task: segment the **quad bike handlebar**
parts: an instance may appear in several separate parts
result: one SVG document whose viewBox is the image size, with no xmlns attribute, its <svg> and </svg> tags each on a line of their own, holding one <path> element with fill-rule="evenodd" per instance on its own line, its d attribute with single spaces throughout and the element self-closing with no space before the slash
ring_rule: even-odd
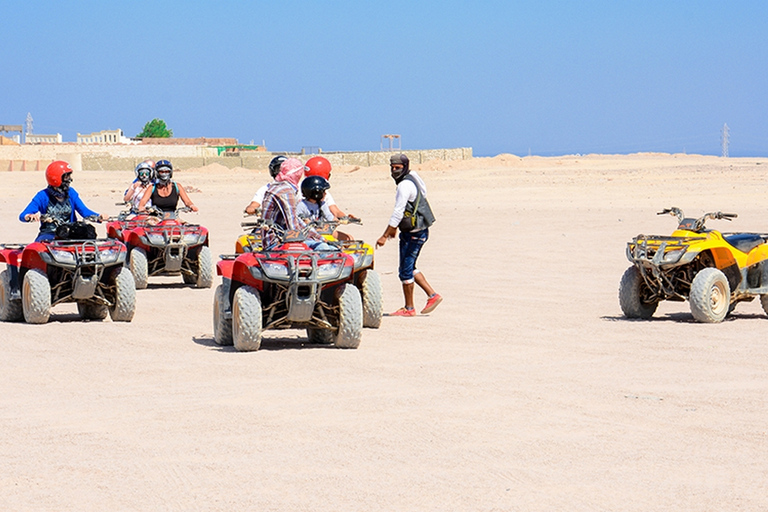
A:
<svg viewBox="0 0 768 512">
<path fill-rule="evenodd" d="M 657 215 L 662 215 L 669 214 L 677 217 L 681 227 L 685 224 L 685 228 L 694 231 L 700 231 L 704 229 L 706 220 L 710 219 L 715 220 L 725 220 L 730 221 L 739 215 L 735 213 L 728 213 L 720 211 L 706 213 L 702 216 L 696 219 L 686 219 L 683 211 L 680 208 L 674 207 L 662 209 L 662 211 L 657 213 Z"/>
</svg>

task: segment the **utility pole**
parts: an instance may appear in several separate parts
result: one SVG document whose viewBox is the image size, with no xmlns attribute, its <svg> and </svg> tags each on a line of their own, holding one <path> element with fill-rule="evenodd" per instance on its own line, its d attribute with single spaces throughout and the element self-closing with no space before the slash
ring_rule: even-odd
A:
<svg viewBox="0 0 768 512">
<path fill-rule="evenodd" d="M 722 152 L 722 158 L 729 158 L 729 129 L 726 123 L 725 125 L 724 123 L 721 134 Z"/>
<path fill-rule="evenodd" d="M 26 123 L 25 138 L 24 142 L 25 144 L 27 140 L 27 136 L 33 133 L 33 119 L 30 112 L 27 113 L 25 125 Z"/>
</svg>

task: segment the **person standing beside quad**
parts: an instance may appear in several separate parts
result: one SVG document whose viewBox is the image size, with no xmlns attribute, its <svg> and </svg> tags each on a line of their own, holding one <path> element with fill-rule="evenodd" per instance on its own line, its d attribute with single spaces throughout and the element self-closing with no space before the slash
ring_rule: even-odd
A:
<svg viewBox="0 0 768 512">
<path fill-rule="evenodd" d="M 75 189 L 71 187 L 73 171 L 69 163 L 62 161 L 53 161 L 46 169 L 45 175 L 48 187 L 38 192 L 19 216 L 21 222 L 32 222 L 41 221 L 39 233 L 35 241 L 49 240 L 55 238 L 57 223 L 72 223 L 76 221 L 76 211 L 83 217 L 98 217 L 103 220 L 103 216 L 87 208 L 80 198 Z M 48 222 L 51 218 L 55 222 Z"/>
<path fill-rule="evenodd" d="M 159 210 L 170 213 L 175 211 L 177 207 L 179 198 L 183 201 L 185 205 L 193 211 L 198 211 L 198 209 L 193 203 L 180 183 L 172 181 L 173 169 L 172 164 L 167 160 L 160 160 L 156 164 L 155 170 L 157 178 L 156 183 L 152 186 L 147 188 L 139 204 L 139 210 L 145 209 L 150 199 L 152 205 Z"/>
<path fill-rule="evenodd" d="M 398 274 L 402 284 L 405 302 L 405 306 L 389 316 L 415 316 L 414 301 L 414 283 L 424 290 L 428 297 L 425 307 L 421 310 L 421 314 L 431 313 L 442 301 L 442 297 L 431 287 L 423 273 L 416 269 L 416 262 L 423 246 L 428 239 L 430 226 L 434 223 L 435 219 L 428 202 L 426 186 L 416 172 L 409 169 L 409 159 L 405 154 L 391 155 L 390 162 L 391 175 L 397 185 L 395 204 L 393 213 L 383 235 L 376 242 L 376 247 L 383 247 L 388 239 L 394 238 L 399 228 L 399 269 Z"/>
</svg>

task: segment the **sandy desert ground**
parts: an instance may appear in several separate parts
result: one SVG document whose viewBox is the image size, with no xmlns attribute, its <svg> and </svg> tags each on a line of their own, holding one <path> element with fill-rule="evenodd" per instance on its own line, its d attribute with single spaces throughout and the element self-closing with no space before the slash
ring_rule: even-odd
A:
<svg viewBox="0 0 768 512">
<path fill-rule="evenodd" d="M 212 339 L 212 289 L 189 289 L 178 278 L 151 279 L 149 289 L 137 291 L 137 311 L 133 323 L 81 322 L 72 305 L 57 306 L 49 324 L 0 324 L 0 510 L 108 510 L 665 511 L 768 510 L 768 320 L 758 301 L 742 304 L 722 325 L 695 324 L 686 303 L 663 303 L 652 321 L 624 320 L 617 301 L 618 282 L 627 265 L 625 243 L 639 233 L 671 234 L 676 220 L 654 215 L 664 207 L 679 206 L 692 216 L 715 210 L 738 212 L 738 220 L 715 224 L 727 230 L 768 232 L 768 159 L 645 154 L 624 156 L 517 157 L 509 154 L 460 162 L 430 162 L 415 166 L 428 184 L 430 201 L 438 219 L 418 265 L 445 300 L 433 314 L 412 318 L 385 318 L 379 330 L 366 329 L 359 350 L 343 350 L 305 344 L 300 331 L 269 331 L 261 351 L 246 354 L 217 346 Z M 187 217 L 210 228 L 213 255 L 232 252 L 243 208 L 268 173 L 210 167 L 178 172 L 173 177 L 190 188 L 201 213 Z M 393 206 L 394 186 L 385 167 L 336 169 L 331 179 L 333 195 L 342 208 L 363 218 L 364 226 L 350 226 L 347 231 L 372 243 L 382 233 Z M 2 178 L 2 242 L 31 241 L 37 227 L 18 222 L 17 215 L 45 182 L 42 172 L 7 172 Z M 126 172 L 77 172 L 73 185 L 93 208 L 109 214 L 134 174 Z M 402 306 L 395 242 L 376 253 L 376 265 L 384 280 L 386 311 Z"/>
</svg>

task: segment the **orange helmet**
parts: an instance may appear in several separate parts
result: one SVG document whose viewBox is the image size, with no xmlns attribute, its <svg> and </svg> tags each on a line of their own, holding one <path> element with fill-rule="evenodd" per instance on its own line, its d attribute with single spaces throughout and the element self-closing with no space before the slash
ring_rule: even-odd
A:
<svg viewBox="0 0 768 512">
<path fill-rule="evenodd" d="M 325 157 L 320 156 L 316 156 L 309 159 L 306 163 L 304 167 L 305 176 L 320 176 L 328 180 L 332 169 L 331 164 Z"/>
<path fill-rule="evenodd" d="M 68 162 L 62 161 L 53 161 L 47 168 L 45 174 L 48 185 L 56 188 L 61 187 L 63 180 L 63 176 L 66 174 L 71 174 L 73 170 Z"/>
</svg>

